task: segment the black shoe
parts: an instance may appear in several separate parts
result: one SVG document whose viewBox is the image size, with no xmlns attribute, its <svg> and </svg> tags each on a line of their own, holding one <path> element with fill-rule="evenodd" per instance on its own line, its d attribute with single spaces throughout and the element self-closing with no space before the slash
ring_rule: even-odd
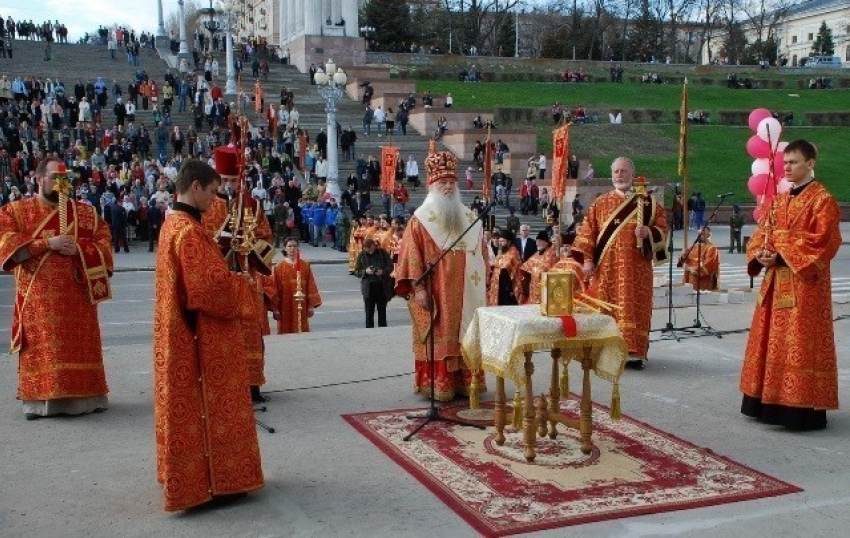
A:
<svg viewBox="0 0 850 538">
<path fill-rule="evenodd" d="M 217 495 L 213 497 L 210 501 L 202 506 L 213 508 L 218 507 L 228 506 L 234 502 L 246 497 L 247 493 L 243 492 L 241 493 L 231 494 Z"/>
<path fill-rule="evenodd" d="M 25 413 L 25 419 L 28 421 L 33 421 L 38 420 L 42 416 L 35 413 Z"/>
<path fill-rule="evenodd" d="M 643 370 L 645 367 L 645 359 L 637 357 L 629 357 L 626 363 L 626 368 L 637 370 Z"/>
<path fill-rule="evenodd" d="M 252 385 L 250 388 L 251 398 L 253 403 L 263 403 L 268 401 L 269 399 L 261 394 L 259 386 Z"/>
</svg>

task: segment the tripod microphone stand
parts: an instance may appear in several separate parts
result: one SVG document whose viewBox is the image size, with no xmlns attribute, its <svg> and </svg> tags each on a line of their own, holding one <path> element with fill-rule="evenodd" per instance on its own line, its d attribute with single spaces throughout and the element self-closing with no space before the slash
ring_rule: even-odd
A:
<svg viewBox="0 0 850 538">
<path fill-rule="evenodd" d="M 668 320 L 664 328 L 660 329 L 661 334 L 669 333 L 674 338 L 679 341 L 678 331 L 686 332 L 690 332 L 690 329 L 676 328 L 673 322 L 673 270 L 674 234 L 676 227 L 675 205 L 678 195 L 678 187 L 676 187 L 670 213 L 670 219 L 668 241 L 668 281 L 667 285 L 668 289 L 668 303 L 667 307 L 668 311 Z"/>
<path fill-rule="evenodd" d="M 485 430 L 484 426 L 441 416 L 435 400 L 435 310 L 435 298 L 433 278 L 435 269 L 441 260 L 446 257 L 461 240 L 493 209 L 495 202 L 490 202 L 472 223 L 455 240 L 449 247 L 445 249 L 435 261 L 428 263 L 428 269 L 411 285 L 414 287 L 424 282 L 428 293 L 429 324 L 428 343 L 428 352 L 430 384 L 429 407 L 424 415 L 415 415 L 407 416 L 408 419 L 424 419 L 412 432 L 402 439 L 407 442 L 416 435 L 423 427 L 434 421 L 441 421 Z"/>
<path fill-rule="evenodd" d="M 727 197 L 732 195 L 732 193 L 725 193 L 718 196 L 718 200 L 713 209 L 708 220 L 703 226 L 703 228 L 697 236 L 687 252 L 683 253 L 682 260 L 686 259 L 695 246 L 697 247 L 697 268 L 701 267 L 703 250 L 702 247 L 703 243 L 701 239 L 703 230 L 707 227 L 713 223 L 719 209 Z M 703 316 L 701 310 L 701 297 L 702 293 L 701 286 L 699 282 L 699 275 L 697 275 L 696 313 L 694 321 L 692 325 L 689 329 L 694 330 L 701 330 L 707 334 L 722 338 L 722 334 L 709 325 L 706 321 L 703 325 Z"/>
</svg>

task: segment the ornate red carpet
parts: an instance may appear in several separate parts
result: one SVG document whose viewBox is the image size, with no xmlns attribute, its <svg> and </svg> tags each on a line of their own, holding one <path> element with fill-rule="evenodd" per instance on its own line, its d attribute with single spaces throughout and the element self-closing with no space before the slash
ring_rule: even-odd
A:
<svg viewBox="0 0 850 538">
<path fill-rule="evenodd" d="M 802 490 L 625 416 L 619 421 L 612 421 L 604 407 L 594 406 L 594 448 L 590 455 L 581 454 L 578 433 L 560 426 L 558 439 L 539 438 L 536 461 L 529 465 L 524 459 L 521 433 L 511 430 L 503 447 L 495 445 L 490 401 L 474 412 L 459 404 L 443 408 L 442 415 L 472 421 L 485 419 L 489 429 L 482 430 L 440 422 L 429 424 L 409 442 L 401 440 L 419 423 L 405 417 L 416 410 L 400 410 L 343 415 L 345 419 L 392 459 L 414 476 L 478 531 L 487 536 L 499 536 L 639 515 L 694 508 L 798 492 Z M 578 416 L 578 402 L 571 399 L 562 401 L 562 410 L 569 415 Z"/>
</svg>

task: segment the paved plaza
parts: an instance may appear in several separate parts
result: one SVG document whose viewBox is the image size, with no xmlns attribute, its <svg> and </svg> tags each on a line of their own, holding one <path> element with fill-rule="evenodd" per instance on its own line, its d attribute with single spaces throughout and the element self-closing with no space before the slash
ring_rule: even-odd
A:
<svg viewBox="0 0 850 538">
<path fill-rule="evenodd" d="M 229 507 L 168 514 L 162 510 L 162 492 L 155 478 L 151 348 L 154 273 L 136 270 L 152 267 L 155 259 L 139 246 L 133 253 L 117 255 L 113 299 L 100 309 L 111 404 L 107 413 L 82 417 L 25 421 L 16 398 L 16 357 L 6 355 L 0 367 L 0 537 L 115 536 L 359 536 L 452 537 L 475 536 L 474 530 L 430 492 L 341 419 L 343 413 L 425 406 L 425 401 L 412 393 L 410 330 L 406 309 L 398 298 L 390 303 L 390 328 L 364 330 L 358 280 L 348 275 L 345 254 L 305 246 L 304 257 L 314 261 L 324 300 L 310 334 L 267 337 L 266 374 L 271 400 L 259 419 L 278 430 L 275 435 L 259 430 L 266 488 Z M 829 413 L 829 428 L 820 432 L 792 433 L 740 416 L 738 379 L 753 303 L 705 306 L 704 321 L 725 335 L 673 340 L 653 333 L 649 364 L 644 372 L 627 371 L 621 383 L 623 413 L 804 489 L 803 493 L 691 510 L 629 518 L 541 532 L 534 536 L 668 536 L 723 537 L 845 536 L 850 518 L 850 479 L 846 470 L 850 419 L 846 407 L 850 397 L 850 318 L 835 321 L 839 358 L 839 390 L 845 409 Z M 13 279 L 1 276 L 0 326 L 7 335 L 11 320 Z M 836 280 L 850 276 L 850 248 L 843 246 L 833 265 Z M 674 310 L 677 324 L 689 326 L 695 314 L 693 307 Z M 598 403 L 608 403 L 611 386 L 594 379 Z M 667 310 L 655 309 L 652 327 L 664 327 Z M 742 266 L 744 256 L 723 254 L 730 269 Z M 547 387 L 547 368 L 537 368 L 536 387 Z M 850 304 L 834 303 L 836 317 L 850 316 Z M 717 228 L 715 238 L 722 247 L 729 233 Z M 488 374 L 489 399 L 495 380 Z M 845 238 L 850 238 L 850 227 L 843 225 Z"/>
</svg>

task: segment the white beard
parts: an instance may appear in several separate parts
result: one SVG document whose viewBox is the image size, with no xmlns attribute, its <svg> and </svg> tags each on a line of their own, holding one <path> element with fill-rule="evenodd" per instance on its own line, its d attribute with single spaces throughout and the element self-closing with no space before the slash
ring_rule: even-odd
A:
<svg viewBox="0 0 850 538">
<path fill-rule="evenodd" d="M 441 222 L 441 228 L 448 233 L 448 237 L 457 237 L 465 230 L 469 223 L 466 217 L 468 209 L 461 201 L 458 189 L 456 186 L 454 196 L 446 196 L 440 189 L 436 187 L 430 190 L 423 204 L 432 204 Z"/>
</svg>

